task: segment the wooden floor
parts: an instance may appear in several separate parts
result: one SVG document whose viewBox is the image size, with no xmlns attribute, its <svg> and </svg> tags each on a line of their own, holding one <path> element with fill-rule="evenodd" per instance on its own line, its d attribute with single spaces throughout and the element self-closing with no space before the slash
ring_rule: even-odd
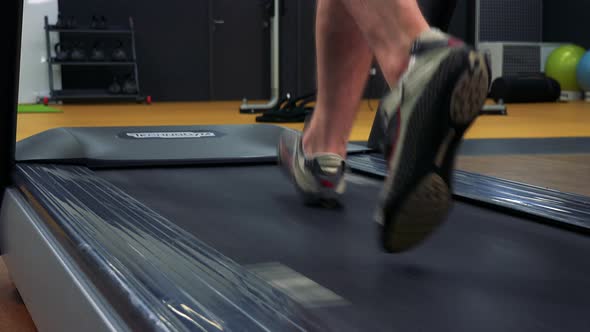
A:
<svg viewBox="0 0 590 332">
<path fill-rule="evenodd" d="M 211 102 L 207 103 L 158 103 L 151 105 L 94 105 L 88 106 L 72 105 L 56 106 L 64 112 L 57 114 L 19 114 L 18 135 L 19 140 L 51 128 L 74 126 L 120 126 L 240 124 L 255 123 L 253 115 L 242 115 L 238 113 L 239 102 Z M 457 168 L 465 170 L 532 184 L 538 186 L 590 196 L 590 155 L 568 155 L 545 154 L 543 155 L 464 156 L 458 159 Z M 509 116 L 481 116 L 467 133 L 466 139 L 493 138 L 586 137 L 590 137 L 590 103 L 580 103 L 562 104 L 534 104 L 514 105 L 509 107 Z M 25 307 L 8 277 L 7 271 L 0 259 L 0 331 L 34 331 L 35 328 Z M 358 116 L 351 138 L 353 140 L 367 140 L 375 113 L 371 111 L 365 101 Z M 285 125 L 297 129 L 303 128 L 301 124 Z M 373 107 L 377 107 L 377 102 L 373 100 Z"/>
<path fill-rule="evenodd" d="M 33 332 L 37 330 L 17 290 L 9 277 L 9 275 L 3 260 L 0 258 L 0 331 L 13 332 Z"/>
<path fill-rule="evenodd" d="M 51 128 L 73 126 L 129 126 L 136 125 L 147 126 L 151 125 L 224 124 L 242 124 L 255 123 L 255 116 L 238 114 L 239 102 L 204 102 L 202 103 L 156 103 L 152 105 L 92 105 L 88 106 L 72 105 L 56 106 L 64 113 L 48 114 L 20 114 L 18 121 L 18 140 Z M 466 138 L 511 138 L 554 137 L 573 137 L 590 136 L 590 103 L 578 102 L 574 103 L 526 104 L 509 106 L 509 116 L 481 116 L 468 132 Z M 375 113 L 369 109 L 367 102 L 364 102 L 359 113 L 351 136 L 351 140 L 367 140 Z M 286 125 L 287 126 L 300 129 L 302 124 Z M 373 108 L 377 107 L 377 102 L 373 101 Z"/>
</svg>

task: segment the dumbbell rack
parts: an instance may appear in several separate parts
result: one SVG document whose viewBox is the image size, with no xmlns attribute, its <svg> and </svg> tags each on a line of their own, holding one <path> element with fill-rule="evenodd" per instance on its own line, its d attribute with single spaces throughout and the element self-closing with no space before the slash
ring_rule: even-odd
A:
<svg viewBox="0 0 590 332">
<path fill-rule="evenodd" d="M 52 102 L 75 101 L 130 101 L 151 103 L 151 96 L 143 96 L 140 89 L 138 69 L 136 53 L 134 23 L 131 17 L 129 19 L 129 27 L 123 28 L 108 27 L 103 29 L 81 28 L 65 28 L 57 27 L 49 24 L 49 19 L 45 15 L 44 22 L 46 41 L 47 61 L 48 67 L 50 94 L 47 96 L 39 97 L 38 102 L 47 105 Z M 57 33 L 85 35 L 91 34 L 100 35 L 128 35 L 131 40 L 131 59 L 125 62 L 121 61 L 58 61 L 52 54 L 52 50 L 51 33 Z M 107 88 L 103 89 L 66 89 L 56 90 L 54 86 L 54 77 L 53 66 L 102 66 L 106 67 L 123 66 L 133 67 L 135 83 L 137 88 L 137 94 L 115 94 L 109 93 Z"/>
</svg>

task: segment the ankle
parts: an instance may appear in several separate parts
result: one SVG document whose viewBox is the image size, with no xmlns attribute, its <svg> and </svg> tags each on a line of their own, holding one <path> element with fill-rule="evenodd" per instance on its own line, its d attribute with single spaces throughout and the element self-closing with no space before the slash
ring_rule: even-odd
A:
<svg viewBox="0 0 590 332">
<path fill-rule="evenodd" d="M 383 75 L 390 88 L 394 88 L 397 84 L 408 68 L 410 61 L 410 56 L 409 52 L 399 52 L 397 55 L 388 57 L 380 63 L 380 67 Z"/>
<path fill-rule="evenodd" d="M 303 141 L 303 149 L 306 156 L 311 158 L 315 155 L 322 154 L 336 154 L 346 159 L 347 149 L 347 139 L 337 132 L 331 132 L 327 130 L 317 130 L 312 127 L 305 131 L 302 139 Z"/>
<path fill-rule="evenodd" d="M 409 28 L 403 30 L 396 36 L 395 41 L 385 43 L 380 47 L 376 48 L 375 52 L 381 68 L 383 75 L 390 87 L 393 88 L 402 77 L 408 68 L 410 62 L 411 50 L 414 43 L 422 34 L 430 29 L 429 25 L 425 22 L 417 19 L 416 21 L 408 24 Z"/>
</svg>

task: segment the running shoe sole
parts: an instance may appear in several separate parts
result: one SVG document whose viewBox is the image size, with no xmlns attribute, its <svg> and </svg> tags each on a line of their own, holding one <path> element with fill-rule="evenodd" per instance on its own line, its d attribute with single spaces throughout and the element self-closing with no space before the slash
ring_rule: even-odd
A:
<svg viewBox="0 0 590 332">
<path fill-rule="evenodd" d="M 385 251 L 392 253 L 398 253 L 411 249 L 425 240 L 445 221 L 452 202 L 451 181 L 457 149 L 465 132 L 477 117 L 487 97 L 489 82 L 489 68 L 484 55 L 465 47 L 454 49 L 442 63 L 409 115 L 400 114 L 398 139 L 391 152 L 390 173 L 384 185 L 384 200 L 379 222 L 383 224 L 382 241 Z"/>
</svg>

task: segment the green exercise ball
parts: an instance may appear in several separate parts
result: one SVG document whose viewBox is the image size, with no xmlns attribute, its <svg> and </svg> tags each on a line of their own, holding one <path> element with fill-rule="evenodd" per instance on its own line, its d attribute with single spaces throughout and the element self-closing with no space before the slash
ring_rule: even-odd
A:
<svg viewBox="0 0 590 332">
<path fill-rule="evenodd" d="M 545 68 L 545 74 L 560 83 L 562 91 L 579 91 L 580 89 L 577 78 L 576 72 L 578 64 L 584 55 L 586 51 L 583 47 L 571 44 L 558 47 L 548 56 Z"/>
</svg>

